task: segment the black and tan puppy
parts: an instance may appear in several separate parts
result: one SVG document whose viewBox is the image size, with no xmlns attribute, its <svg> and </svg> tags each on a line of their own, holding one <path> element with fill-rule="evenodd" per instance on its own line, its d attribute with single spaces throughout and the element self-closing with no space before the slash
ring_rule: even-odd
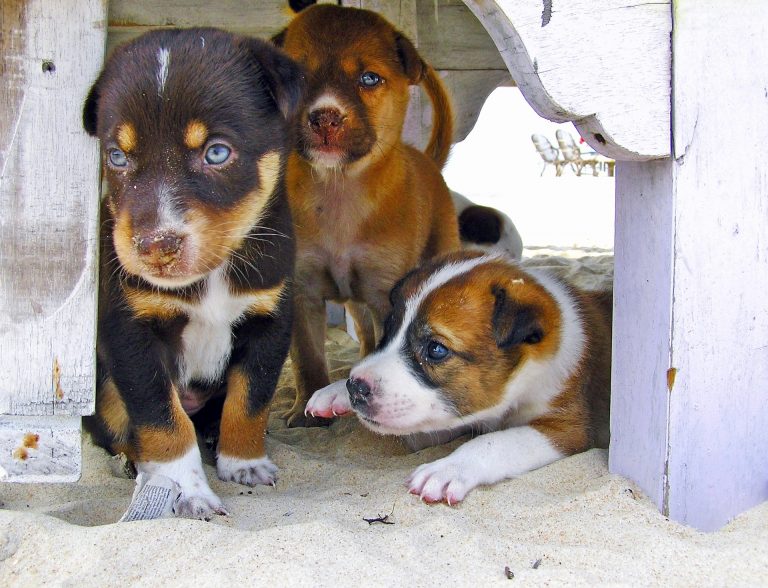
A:
<svg viewBox="0 0 768 588">
<path fill-rule="evenodd" d="M 302 83 L 301 70 L 272 45 L 212 29 L 153 31 L 114 51 L 86 100 L 83 116 L 86 132 L 100 139 L 109 192 L 103 206 L 99 325 L 97 413 L 88 423 L 96 441 L 115 452 L 125 452 L 140 472 L 163 474 L 177 483 L 182 491 L 174 510 L 180 516 L 204 516 L 212 511 L 224 513 L 223 504 L 207 484 L 191 418 L 212 397 L 224 395 L 216 468 L 221 479 L 249 485 L 274 483 L 276 468 L 265 454 L 264 441 L 268 407 L 291 340 L 291 277 L 294 261 L 292 224 L 282 176 L 289 141 L 288 119 L 299 101 Z"/>
<path fill-rule="evenodd" d="M 287 184 L 297 235 L 296 316 L 291 354 L 297 385 L 296 402 L 287 415 L 289 425 L 309 424 L 303 410 L 310 395 L 330 382 L 323 348 L 325 320 L 324 301 L 331 300 L 348 303 L 361 336 L 361 355 L 372 351 L 390 307 L 388 291 L 402 275 L 431 256 L 459 248 L 457 220 L 451 198 L 440 171 L 448 156 L 452 133 L 452 114 L 449 100 L 437 74 L 420 56 L 411 42 L 382 17 L 371 11 L 323 4 L 303 9 L 274 40 L 307 70 L 307 90 L 297 117 L 297 147 L 287 163 Z M 433 105 L 433 134 L 424 153 L 404 143 L 401 137 L 412 85 L 423 85 Z"/>
</svg>

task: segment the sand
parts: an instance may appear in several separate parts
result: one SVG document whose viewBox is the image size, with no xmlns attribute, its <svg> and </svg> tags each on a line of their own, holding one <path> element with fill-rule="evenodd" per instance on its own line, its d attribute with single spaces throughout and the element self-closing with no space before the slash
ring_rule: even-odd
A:
<svg viewBox="0 0 768 588">
<path fill-rule="evenodd" d="M 768 584 L 768 502 L 743 514 L 717 533 L 704 534 L 665 519 L 633 483 L 607 471 L 607 452 L 594 449 L 492 487 L 476 489 L 457 507 L 424 504 L 406 492 L 404 480 L 413 467 L 446 454 L 466 439 L 409 454 L 397 438 L 376 436 L 363 429 L 354 417 L 343 418 L 326 429 L 286 429 L 280 418 L 271 417 L 267 449 L 281 471 L 277 487 L 249 488 L 216 480 L 214 469 L 206 465 L 208 478 L 229 509 L 231 516 L 205 521 L 177 519 L 116 523 L 129 503 L 135 482 L 115 474 L 114 459 L 84 440 L 84 477 L 74 485 L 0 485 L 0 586 L 76 585 L 81 586 L 161 585 L 200 586 L 219 584 L 324 586 L 553 585 L 749 586 Z M 611 281 L 612 259 L 602 255 L 573 260 L 540 256 L 527 263 L 550 266 L 586 286 L 598 287 Z M 356 356 L 355 345 L 343 331 L 331 330 L 327 346 L 335 376 L 342 379 Z M 289 406 L 292 390 L 287 373 L 277 393 L 274 415 Z M 363 519 L 386 515 L 391 524 L 369 523 Z"/>
</svg>

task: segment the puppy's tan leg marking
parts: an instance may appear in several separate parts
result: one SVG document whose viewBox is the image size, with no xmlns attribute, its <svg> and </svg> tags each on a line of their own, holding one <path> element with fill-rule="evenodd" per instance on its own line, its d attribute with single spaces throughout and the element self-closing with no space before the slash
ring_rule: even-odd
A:
<svg viewBox="0 0 768 588">
<path fill-rule="evenodd" d="M 136 427 L 135 434 L 137 441 L 137 461 L 168 462 L 178 459 L 187 453 L 197 442 L 193 424 L 182 408 L 178 395 L 175 391 L 171 396 L 171 422 L 166 426 L 148 426 L 144 425 Z"/>
<path fill-rule="evenodd" d="M 253 414 L 248 407 L 248 391 L 249 381 L 248 377 L 239 367 L 235 367 L 229 372 L 227 387 L 227 392 L 222 415 L 218 454 L 245 459 L 260 458 L 265 456 L 265 449 L 264 442 L 266 434 L 269 408 L 265 407 Z"/>
<path fill-rule="evenodd" d="M 97 398 L 97 413 L 112 436 L 111 450 L 115 453 L 125 453 L 129 459 L 134 460 L 133 452 L 129 444 L 130 426 L 130 420 L 123 400 L 113 381 L 109 378 L 100 389 Z"/>
<path fill-rule="evenodd" d="M 254 411 L 249 407 L 249 376 L 237 365 L 228 373 L 227 393 L 223 409 L 217 459 L 217 471 L 220 479 L 250 486 L 260 484 L 275 485 L 277 468 L 265 454 L 265 441 L 270 407 L 266 406 Z"/>
</svg>

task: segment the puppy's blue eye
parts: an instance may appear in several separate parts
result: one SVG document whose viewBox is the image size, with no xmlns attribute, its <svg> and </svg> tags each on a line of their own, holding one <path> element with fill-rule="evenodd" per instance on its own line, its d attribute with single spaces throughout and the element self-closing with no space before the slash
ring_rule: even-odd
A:
<svg viewBox="0 0 768 588">
<path fill-rule="evenodd" d="M 367 71 L 360 75 L 359 81 L 360 85 L 364 87 L 370 88 L 378 85 L 381 81 L 381 77 L 374 72 Z"/>
<path fill-rule="evenodd" d="M 211 145 L 206 151 L 205 156 L 205 162 L 211 165 L 219 165 L 225 162 L 229 159 L 232 150 L 224 144 L 219 143 Z"/>
<path fill-rule="evenodd" d="M 428 343 L 427 348 L 427 358 L 431 361 L 438 362 L 443 360 L 447 358 L 450 352 L 448 348 L 442 344 L 433 340 Z"/>
<path fill-rule="evenodd" d="M 126 167 L 128 163 L 127 157 L 123 151 L 116 148 L 114 148 L 108 151 L 108 157 L 110 164 L 116 167 Z"/>
</svg>

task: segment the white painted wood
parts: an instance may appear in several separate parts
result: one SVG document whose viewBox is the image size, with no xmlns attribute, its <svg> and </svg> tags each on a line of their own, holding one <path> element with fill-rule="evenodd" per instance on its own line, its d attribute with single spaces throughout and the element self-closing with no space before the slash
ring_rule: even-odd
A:
<svg viewBox="0 0 768 588">
<path fill-rule="evenodd" d="M 673 269 L 673 237 L 672 160 L 668 158 L 649 162 L 617 162 L 616 171 L 613 352 L 612 371 L 611 432 L 609 466 L 611 471 L 633 478 L 662 511 L 665 499 L 664 477 L 667 452 L 667 436 L 669 405 L 667 385 L 667 371 L 671 366 L 671 328 Z"/>
<path fill-rule="evenodd" d="M 48 483 L 75 482 L 81 477 L 81 417 L 0 417 L 0 482 Z"/>
<path fill-rule="evenodd" d="M 556 122 L 573 121 L 580 133 L 595 150 L 607 156 L 624 160 L 643 160 L 667 156 L 670 152 L 670 50 L 671 12 L 669 0 L 600 0 L 571 0 L 567 2 L 552 0 L 464 0 L 487 29 L 526 99 L 541 116 Z"/>
<path fill-rule="evenodd" d="M 81 114 L 83 100 L 100 67 L 106 32 L 105 4 L 99 0 L 29 0 L 25 2 L 3 2 L 3 15 L 9 7 L 19 7 L 15 22 L 1 25 L 11 29 L 0 44 L 4 73 L 0 85 L 12 100 L 3 105 L 0 121 L 0 341 L 0 414 L 51 414 L 74 415 L 91 413 L 94 403 L 96 276 L 99 159 L 97 143 L 82 131 Z"/>
<path fill-rule="evenodd" d="M 667 163 L 619 164 L 617 176 L 616 318 L 611 470 L 634 478 L 671 519 L 705 530 L 717 529 L 740 512 L 768 498 L 768 412 L 765 408 L 768 364 L 768 172 L 760 157 L 768 126 L 768 56 L 764 49 L 768 31 L 768 4 L 758 0 L 735 3 L 701 0 L 695 3 L 679 0 L 674 3 L 673 137 L 675 158 Z M 717 30 L 716 44 L 710 35 Z"/>
</svg>

